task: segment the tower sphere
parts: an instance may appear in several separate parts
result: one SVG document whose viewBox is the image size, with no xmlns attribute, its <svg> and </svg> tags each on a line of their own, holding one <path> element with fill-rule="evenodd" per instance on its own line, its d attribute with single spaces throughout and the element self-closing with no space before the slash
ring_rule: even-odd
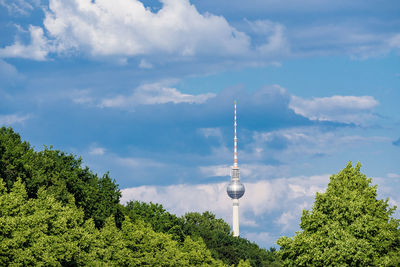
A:
<svg viewBox="0 0 400 267">
<path fill-rule="evenodd" d="M 245 188 L 243 184 L 239 181 L 237 181 L 235 180 L 230 182 L 227 188 L 227 193 L 231 199 L 238 199 L 242 197 L 243 196 L 245 192 Z"/>
</svg>

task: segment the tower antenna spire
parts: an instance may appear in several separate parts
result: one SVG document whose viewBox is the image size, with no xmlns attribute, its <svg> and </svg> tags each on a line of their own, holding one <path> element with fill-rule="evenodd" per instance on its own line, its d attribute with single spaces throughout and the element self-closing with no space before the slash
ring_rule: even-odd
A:
<svg viewBox="0 0 400 267">
<path fill-rule="evenodd" d="M 235 237 L 239 236 L 239 199 L 244 195 L 245 191 L 245 187 L 240 181 L 240 170 L 237 163 L 237 131 L 236 126 L 237 128 L 236 105 L 236 99 L 234 103 L 235 110 L 234 108 L 234 163 L 231 170 L 231 180 L 227 188 L 227 193 L 230 198 L 232 198 L 233 204 L 233 217 L 232 232 Z"/>
<path fill-rule="evenodd" d="M 236 111 L 236 101 L 235 99 L 234 114 L 234 167 L 237 167 L 238 166 L 237 161 L 237 132 L 236 127 L 237 129 Z"/>
</svg>

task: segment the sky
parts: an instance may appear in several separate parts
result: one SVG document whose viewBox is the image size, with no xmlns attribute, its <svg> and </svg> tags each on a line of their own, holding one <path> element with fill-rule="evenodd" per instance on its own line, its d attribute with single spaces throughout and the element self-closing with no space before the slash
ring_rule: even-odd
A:
<svg viewBox="0 0 400 267">
<path fill-rule="evenodd" d="M 234 101 L 237 100 L 238 141 L 238 161 L 246 193 L 240 201 L 240 235 L 266 248 L 272 247 L 280 236 L 291 236 L 298 231 L 302 209 L 312 209 L 316 192 L 324 192 L 331 176 L 345 167 L 349 161 L 362 164 L 362 170 L 378 187 L 378 199 L 389 199 L 390 205 L 400 206 L 400 107 L 400 1 L 394 1 L 258 0 L 239 1 L 235 0 L 141 0 L 0 0 L 0 125 L 11 126 L 38 151 L 47 145 L 82 157 L 84 164 L 100 175 L 108 171 L 122 189 L 122 203 L 131 200 L 151 201 L 162 204 L 169 212 L 182 215 L 190 211 L 204 212 L 208 209 L 231 224 L 232 204 L 226 192 L 233 155 L 233 123 Z M 393 216 L 400 218 L 398 210 Z"/>
</svg>

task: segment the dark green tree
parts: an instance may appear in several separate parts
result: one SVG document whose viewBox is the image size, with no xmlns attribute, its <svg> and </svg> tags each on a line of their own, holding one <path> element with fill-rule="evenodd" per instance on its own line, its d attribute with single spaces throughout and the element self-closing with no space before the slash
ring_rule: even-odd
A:
<svg viewBox="0 0 400 267">
<path fill-rule="evenodd" d="M 151 225 L 154 231 L 166 233 L 171 234 L 174 239 L 178 241 L 183 242 L 185 238 L 183 231 L 183 219 L 178 217 L 175 215 L 168 212 L 164 209 L 162 205 L 158 204 L 141 202 L 142 201 L 128 201 L 125 206 L 125 212 L 128 217 L 133 221 L 141 220 Z"/>
<path fill-rule="evenodd" d="M 67 202 L 69 193 L 73 195 L 77 206 L 83 208 L 85 215 L 85 220 L 92 217 L 97 227 L 101 227 L 104 223 L 105 219 L 112 215 L 117 216 L 117 221 L 121 221 L 122 212 L 119 200 L 121 195 L 117 185 L 113 179 L 106 174 L 99 178 L 96 174 L 92 173 L 87 167 L 82 167 L 82 159 L 51 148 L 45 147 L 43 151 L 35 152 L 27 142 L 22 142 L 20 135 L 16 133 L 10 128 L 1 127 L 0 130 L 0 177 L 3 178 L 7 188 L 10 189 L 15 181 L 19 178 L 25 183 L 28 197 L 35 198 L 40 187 L 43 187 L 54 193 L 57 199 L 65 203 Z"/>
<path fill-rule="evenodd" d="M 230 232 L 230 227 L 224 220 L 215 218 L 215 215 L 209 212 L 200 213 L 192 212 L 193 213 L 188 213 L 183 216 L 184 222 L 184 233 L 195 238 L 202 238 L 215 259 L 220 259 L 225 263 L 230 265 L 245 264 L 249 263 L 253 266 L 279 266 L 279 261 L 274 250 L 267 251 L 261 248 L 256 244 L 251 242 L 244 238 L 238 237 L 234 237 Z"/>
<path fill-rule="evenodd" d="M 317 193 L 312 211 L 303 210 L 300 226 L 302 231 L 297 232 L 293 238 L 283 237 L 276 242 L 281 246 L 280 252 L 284 265 L 289 266 L 400 266 L 400 221 L 391 217 L 396 207 L 390 208 L 387 200 L 377 200 L 377 186 L 370 186 L 371 180 L 359 171 L 361 166 L 359 162 L 354 168 L 350 162 L 345 168 L 336 175 L 332 175 L 325 193 Z"/>
</svg>

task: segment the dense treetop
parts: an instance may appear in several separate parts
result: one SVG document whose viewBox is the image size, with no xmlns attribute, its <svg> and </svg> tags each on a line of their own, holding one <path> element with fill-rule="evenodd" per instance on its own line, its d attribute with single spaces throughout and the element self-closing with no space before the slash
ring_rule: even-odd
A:
<svg viewBox="0 0 400 267">
<path fill-rule="evenodd" d="M 10 265 L 23 266 L 27 265 L 66 266 L 227 266 L 272 266 L 279 263 L 274 250 L 267 251 L 243 238 L 236 238 L 231 235 L 229 225 L 211 213 L 189 213 L 181 218 L 169 213 L 159 204 L 131 201 L 124 206 L 119 203 L 121 193 L 115 181 L 106 173 L 101 178 L 82 165 L 82 159 L 47 146 L 41 151 L 36 151 L 16 133 L 10 128 L 1 127 L 0 132 L 0 265 Z"/>
<path fill-rule="evenodd" d="M 282 237 L 277 242 L 281 247 L 280 251 L 284 264 L 288 266 L 400 266 L 400 220 L 394 219 L 392 215 L 396 207 L 392 208 L 388 206 L 388 200 L 377 200 L 377 186 L 370 186 L 371 180 L 360 172 L 360 163 L 353 167 L 350 162 L 346 167 L 336 175 L 332 175 L 326 193 L 317 193 L 312 211 L 303 211 L 300 226 L 302 230 L 292 238 Z"/>
</svg>

